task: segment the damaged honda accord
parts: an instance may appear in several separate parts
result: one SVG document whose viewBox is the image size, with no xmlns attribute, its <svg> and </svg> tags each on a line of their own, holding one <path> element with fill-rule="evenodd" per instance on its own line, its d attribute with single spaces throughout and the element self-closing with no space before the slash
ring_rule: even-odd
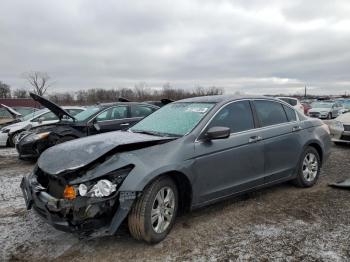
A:
<svg viewBox="0 0 350 262">
<path fill-rule="evenodd" d="M 142 120 L 127 131 L 118 131 L 78 139 L 54 146 L 48 149 L 41 155 L 33 172 L 22 179 L 21 186 L 28 209 L 33 208 L 36 213 L 57 229 L 91 237 L 115 234 L 123 221 L 127 221 L 130 233 L 134 238 L 151 243 L 156 243 L 164 239 L 170 231 L 178 214 L 242 193 L 290 180 L 300 187 L 312 187 L 318 179 L 321 166 L 329 155 L 331 142 L 328 128 L 322 121 L 305 117 L 285 102 L 273 98 L 241 96 L 209 96 L 181 100 L 167 105 Z"/>
</svg>

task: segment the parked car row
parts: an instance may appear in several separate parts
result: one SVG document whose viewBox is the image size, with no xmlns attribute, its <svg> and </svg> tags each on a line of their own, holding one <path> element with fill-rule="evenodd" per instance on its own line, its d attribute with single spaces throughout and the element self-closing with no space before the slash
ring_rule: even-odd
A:
<svg viewBox="0 0 350 262">
<path fill-rule="evenodd" d="M 331 143 L 328 126 L 318 119 L 306 117 L 302 112 L 282 100 L 260 96 L 209 96 L 186 99 L 171 103 L 159 109 L 144 103 L 119 103 L 88 108 L 84 111 L 73 116 L 63 109 L 59 109 L 60 122 L 48 127 L 38 129 L 36 135 L 53 142 L 51 147 L 42 152 L 32 173 L 22 179 L 21 185 L 27 208 L 33 208 L 37 214 L 57 229 L 81 235 L 93 237 L 115 234 L 123 221 L 127 221 L 130 233 L 134 238 L 151 243 L 156 243 L 164 239 L 171 230 L 177 214 L 208 205 L 229 197 L 286 181 L 292 181 L 299 187 L 311 187 L 317 182 L 322 164 L 326 161 L 330 153 Z M 120 127 L 124 124 L 130 124 L 128 129 L 94 135 L 108 128 L 109 122 Z M 62 143 L 50 136 L 64 137 L 66 134 L 78 134 L 76 139 Z M 23 137 L 19 143 L 27 137 L 36 140 L 35 134 L 30 134 Z M 62 120 L 64 115 L 70 119 Z M 44 103 L 37 97 L 37 101 Z"/>
<path fill-rule="evenodd" d="M 288 103 L 296 109 L 308 116 L 323 119 L 332 119 L 337 117 L 342 114 L 350 111 L 350 100 L 341 99 L 335 100 L 326 100 L 300 101 L 296 98 L 292 97 L 276 97 L 279 99 L 284 101 Z"/>
</svg>

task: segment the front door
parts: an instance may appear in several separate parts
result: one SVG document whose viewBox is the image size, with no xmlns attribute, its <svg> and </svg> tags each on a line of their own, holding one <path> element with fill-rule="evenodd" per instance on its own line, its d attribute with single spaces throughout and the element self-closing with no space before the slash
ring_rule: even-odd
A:
<svg viewBox="0 0 350 262">
<path fill-rule="evenodd" d="M 100 133 L 108 132 L 112 131 L 123 130 L 127 129 L 129 126 L 129 109 L 127 105 L 121 105 L 123 106 L 118 106 L 107 109 L 99 114 L 91 121 L 92 125 L 89 125 L 89 135 Z"/>
<path fill-rule="evenodd" d="M 197 179 L 194 186 L 194 196 L 199 196 L 194 199 L 194 205 L 201 204 L 227 196 L 247 189 L 263 183 L 264 167 L 263 143 L 260 141 L 261 135 L 259 131 L 255 129 L 255 123 L 249 101 L 236 101 L 225 106 L 218 112 L 205 130 L 215 126 L 222 126 L 231 128 L 231 134 L 229 138 L 208 141 L 204 139 L 199 139 L 195 144 L 195 163 L 194 167 Z"/>
</svg>

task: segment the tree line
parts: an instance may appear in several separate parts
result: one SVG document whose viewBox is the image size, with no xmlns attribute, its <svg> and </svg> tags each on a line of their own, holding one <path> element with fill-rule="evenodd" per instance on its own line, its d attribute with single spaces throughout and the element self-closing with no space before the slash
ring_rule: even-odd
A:
<svg viewBox="0 0 350 262">
<path fill-rule="evenodd" d="M 119 98 L 123 98 L 133 101 L 158 101 L 164 98 L 174 100 L 178 100 L 191 97 L 210 95 L 219 95 L 224 93 L 223 89 L 214 86 L 210 87 L 203 87 L 199 86 L 192 89 L 173 88 L 170 83 L 166 83 L 160 88 L 152 88 L 147 86 L 147 83 L 141 82 L 132 87 L 114 88 L 110 89 L 100 88 L 95 88 L 83 90 L 79 90 L 75 92 L 55 92 L 47 93 L 48 89 L 52 86 L 53 82 L 48 74 L 44 72 L 33 71 L 22 74 L 27 83 L 30 87 L 29 90 L 23 88 L 12 90 L 9 85 L 0 81 L 0 98 L 29 98 L 29 91 L 39 95 L 47 97 L 50 100 L 61 105 L 88 105 L 100 103 L 113 102 L 117 101 Z"/>
</svg>

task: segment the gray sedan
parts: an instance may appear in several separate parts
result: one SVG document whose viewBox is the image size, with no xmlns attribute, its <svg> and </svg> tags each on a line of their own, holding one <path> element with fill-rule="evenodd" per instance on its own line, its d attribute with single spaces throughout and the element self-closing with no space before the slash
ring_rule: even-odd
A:
<svg viewBox="0 0 350 262">
<path fill-rule="evenodd" d="M 318 119 L 307 118 L 283 101 L 265 97 L 211 96 L 187 99 L 168 104 L 138 123 L 127 131 L 118 131 L 74 140 L 51 147 L 42 154 L 32 174 L 23 178 L 21 186 L 28 209 L 32 208 L 49 223 L 58 229 L 70 232 L 92 236 L 113 235 L 124 220 L 127 220 L 130 231 L 133 237 L 153 244 L 165 238 L 173 226 L 177 214 L 207 205 L 238 194 L 290 180 L 300 187 L 311 187 L 318 181 L 321 166 L 329 155 L 331 143 L 328 126 Z"/>
</svg>

